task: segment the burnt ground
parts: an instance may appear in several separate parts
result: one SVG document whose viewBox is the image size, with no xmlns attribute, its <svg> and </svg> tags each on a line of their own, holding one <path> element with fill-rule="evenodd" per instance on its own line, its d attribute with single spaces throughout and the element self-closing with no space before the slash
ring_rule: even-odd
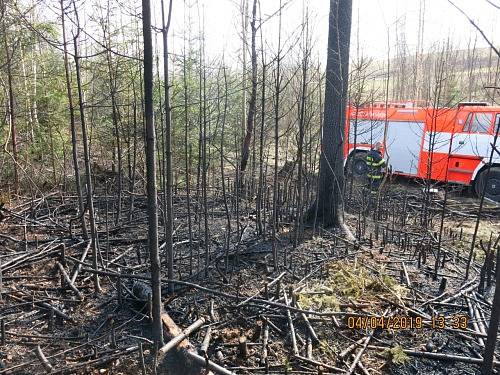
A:
<svg viewBox="0 0 500 375">
<path fill-rule="evenodd" d="M 258 234 L 253 199 L 230 200 L 232 234 L 228 236 L 224 201 L 218 191 L 209 196 L 209 244 L 204 243 L 202 214 L 193 198 L 191 242 L 189 236 L 185 193 L 179 189 L 175 197 L 175 275 L 182 283 L 176 283 L 173 296 L 163 284 L 164 309 L 180 328 L 185 328 L 202 316 L 207 322 L 188 339 L 199 350 L 210 325 L 211 333 L 207 358 L 235 374 L 312 374 L 343 373 L 372 374 L 475 374 L 483 351 L 495 282 L 490 271 L 482 288 L 480 273 L 485 257 L 479 245 L 475 252 L 468 281 L 464 276 L 478 201 L 473 197 L 452 191 L 445 213 L 441 241 L 438 274 L 434 277 L 435 257 L 438 252 L 442 197 L 437 193 L 426 208 L 419 184 L 405 181 L 385 185 L 379 204 L 367 198 L 361 187 L 354 186 L 351 198 L 346 200 L 346 221 L 357 241 L 346 240 L 343 234 L 331 229 L 307 227 L 300 231 L 297 246 L 293 212 L 284 209 L 294 204 L 281 204 L 280 229 L 275 241 L 279 270 L 273 268 L 273 243 L 269 223 L 262 235 Z M 148 276 L 147 226 L 144 196 L 134 196 L 134 210 L 129 213 L 129 198 L 125 199 L 120 223 L 115 222 L 116 201 L 103 195 L 95 197 L 100 239 L 98 266 L 101 292 L 94 292 L 92 255 L 77 226 L 75 198 L 52 194 L 40 199 L 12 202 L 3 213 L 6 217 L 0 225 L 0 255 L 2 274 L 0 310 L 4 328 L 0 350 L 1 374 L 77 373 L 128 374 L 153 373 L 155 362 L 148 306 L 136 291 Z M 494 244 L 500 217 L 498 205 L 486 203 L 478 237 L 486 248 L 490 239 Z M 170 374 L 187 374 L 182 356 L 167 359 L 157 373 Z M 62 278 L 58 262 L 74 282 L 75 292 Z M 207 247 L 210 255 L 209 265 L 204 262 Z M 263 214 L 270 216 L 270 207 Z"/>
</svg>

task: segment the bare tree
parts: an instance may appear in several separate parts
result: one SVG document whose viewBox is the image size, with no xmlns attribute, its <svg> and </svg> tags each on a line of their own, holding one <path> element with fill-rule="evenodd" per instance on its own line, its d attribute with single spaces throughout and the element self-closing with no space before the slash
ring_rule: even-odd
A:
<svg viewBox="0 0 500 375">
<path fill-rule="evenodd" d="M 248 113 L 246 121 L 246 131 L 242 146 L 240 168 L 241 172 L 245 172 L 250 152 L 250 145 L 254 128 L 256 108 L 257 84 L 257 63 L 256 40 L 256 34 L 257 30 L 256 23 L 256 10 L 257 0 L 254 0 L 252 9 L 251 32 L 251 65 L 252 69 L 251 82 L 251 91 L 248 110 Z"/>
<path fill-rule="evenodd" d="M 110 19 L 110 5 L 108 0 L 108 5 L 106 23 L 103 22 L 104 43 L 106 47 L 106 59 L 108 70 L 109 89 L 111 101 L 113 130 L 115 138 L 117 166 L 118 170 L 117 177 L 117 207 L 115 223 L 116 225 L 120 224 L 121 213 L 122 209 L 122 183 L 123 179 L 122 160 L 122 144 L 120 136 L 120 118 L 121 118 L 117 100 L 117 78 L 115 68 L 114 70 L 111 49 L 111 34 L 110 30 L 111 26 Z M 115 155 L 115 151 L 113 146 L 113 155 Z"/>
<path fill-rule="evenodd" d="M 193 265 L 193 248 L 192 241 L 193 237 L 192 228 L 191 207 L 190 186 L 190 151 L 189 138 L 188 93 L 188 79 L 189 81 L 187 66 L 186 36 L 184 39 L 183 54 L 183 90 L 184 94 L 183 103 L 184 131 L 184 151 L 185 165 L 184 163 L 185 170 L 186 202 L 188 226 L 189 252 L 190 252 L 190 274 L 192 273 Z M 184 15 L 187 13 L 186 4 L 184 1 Z"/>
<path fill-rule="evenodd" d="M 77 140 L 75 120 L 75 111 L 74 107 L 69 64 L 68 59 L 67 42 L 65 26 L 65 17 L 64 0 L 60 0 L 63 43 L 63 55 L 67 93 L 68 105 L 70 120 L 70 126 L 72 149 L 73 166 L 75 175 L 75 182 L 78 199 L 78 204 L 81 226 L 84 239 L 88 239 L 88 235 L 87 230 L 84 212 L 84 208 L 80 177 L 80 172 L 78 162 Z"/>
<path fill-rule="evenodd" d="M 173 250 L 173 219 L 172 196 L 172 147 L 171 142 L 172 124 L 170 102 L 169 75 L 168 40 L 168 32 L 170 25 L 172 10 L 172 0 L 169 1 L 169 6 L 167 20 L 165 20 L 164 0 L 161 1 L 162 17 L 163 59 L 164 81 L 164 87 L 165 127 L 165 137 L 164 141 L 165 145 L 165 184 L 164 188 L 165 192 L 166 208 L 165 239 L 168 271 L 167 273 L 169 281 L 173 279 L 173 265 L 174 261 Z M 173 283 L 169 282 L 169 292 L 173 293 Z"/>
<path fill-rule="evenodd" d="M 277 240 L 278 218 L 278 173 L 279 151 L 279 133 L 280 111 L 280 95 L 282 91 L 282 82 L 283 78 L 281 68 L 282 60 L 281 47 L 282 15 L 282 1 L 280 0 L 279 9 L 279 22 L 278 41 L 275 74 L 275 80 L 274 84 L 275 88 L 274 99 L 274 163 L 273 206 L 272 238 L 273 242 L 273 264 L 275 269 L 278 269 L 279 265 L 278 260 Z"/>
<path fill-rule="evenodd" d="M 92 260 L 94 269 L 97 269 L 98 250 L 98 237 L 95 216 L 93 198 L 93 191 L 92 176 L 90 158 L 90 148 L 88 138 L 88 132 L 85 113 L 84 97 L 83 93 L 81 72 L 79 51 L 78 48 L 78 35 L 80 30 L 78 14 L 75 2 L 73 3 L 76 19 L 77 29 L 77 33 L 73 39 L 76 79 L 78 94 L 78 102 L 80 114 L 80 121 L 82 134 L 84 161 L 86 178 L 87 198 L 87 206 L 89 215 L 91 235 L 92 255 Z M 96 272 L 93 277 L 94 279 L 94 289 L 96 293 L 100 291 L 99 277 Z"/>
<path fill-rule="evenodd" d="M 146 158 L 147 180 L 148 225 L 148 242 L 150 261 L 152 296 L 153 334 L 157 347 L 163 346 L 163 336 L 161 318 L 162 305 L 161 304 L 161 285 L 160 262 L 158 244 L 158 226 L 156 174 L 156 157 L 155 153 L 156 145 L 156 138 L 154 122 L 153 93 L 153 51 L 151 31 L 151 8 L 149 0 L 142 0 L 143 35 L 144 41 L 144 95 L 146 138 Z"/>
<path fill-rule="evenodd" d="M 309 14 L 307 8 L 303 11 L 305 12 L 302 28 L 302 54 L 302 72 L 299 105 L 298 121 L 299 131 L 297 143 L 298 143 L 297 156 L 297 184 L 298 188 L 297 195 L 297 203 L 295 229 L 296 231 L 294 241 L 294 245 L 296 247 L 300 238 L 303 197 L 303 179 L 304 165 L 303 161 L 305 129 L 306 123 L 306 109 L 308 93 L 308 73 L 310 49 L 309 22 Z"/>
</svg>

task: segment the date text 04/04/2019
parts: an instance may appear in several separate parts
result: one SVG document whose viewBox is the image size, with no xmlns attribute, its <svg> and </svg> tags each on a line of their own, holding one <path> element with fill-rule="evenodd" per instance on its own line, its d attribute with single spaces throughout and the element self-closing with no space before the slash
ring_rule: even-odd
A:
<svg viewBox="0 0 500 375">
<path fill-rule="evenodd" d="M 438 329 L 444 329 L 448 328 L 457 329 L 467 329 L 469 318 L 465 315 L 458 315 L 446 316 L 440 315 L 434 316 L 429 320 L 425 320 L 421 317 L 417 317 L 404 315 L 384 316 L 370 316 L 350 315 L 346 317 L 346 324 L 349 329 L 421 329 L 425 328 Z"/>
</svg>

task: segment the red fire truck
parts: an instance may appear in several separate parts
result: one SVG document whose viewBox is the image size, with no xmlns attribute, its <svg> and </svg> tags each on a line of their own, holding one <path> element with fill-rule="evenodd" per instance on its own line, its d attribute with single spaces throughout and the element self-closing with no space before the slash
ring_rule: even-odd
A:
<svg viewBox="0 0 500 375">
<path fill-rule="evenodd" d="M 375 143 L 380 142 L 384 145 L 384 156 L 390 169 L 394 174 L 472 186 L 478 195 L 482 193 L 485 184 L 485 197 L 500 202 L 500 139 L 495 143 L 495 134 L 499 139 L 498 134 L 500 126 L 500 107 L 489 106 L 484 103 L 461 103 L 455 108 L 416 107 L 412 102 L 399 103 L 374 103 L 368 107 L 348 107 L 346 126 L 344 153 L 348 168 L 357 176 L 367 173 L 367 166 L 365 162 L 365 154 Z M 495 147 L 491 163 L 489 162 L 493 146 Z"/>
</svg>

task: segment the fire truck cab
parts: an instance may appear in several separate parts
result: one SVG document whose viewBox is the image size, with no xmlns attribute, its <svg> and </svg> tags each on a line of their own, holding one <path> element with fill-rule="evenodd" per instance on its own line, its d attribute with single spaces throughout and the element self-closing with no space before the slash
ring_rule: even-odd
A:
<svg viewBox="0 0 500 375">
<path fill-rule="evenodd" d="M 344 154 L 347 167 L 355 175 L 364 175 L 367 171 L 364 154 L 376 143 L 381 142 L 384 146 L 384 156 L 393 174 L 472 186 L 479 197 L 484 189 L 486 198 L 500 202 L 500 148 L 497 141 L 500 124 L 500 107 L 489 106 L 485 103 L 461 103 L 455 108 L 418 107 L 411 102 L 374 103 L 368 107 L 348 107 L 346 119 Z"/>
</svg>

